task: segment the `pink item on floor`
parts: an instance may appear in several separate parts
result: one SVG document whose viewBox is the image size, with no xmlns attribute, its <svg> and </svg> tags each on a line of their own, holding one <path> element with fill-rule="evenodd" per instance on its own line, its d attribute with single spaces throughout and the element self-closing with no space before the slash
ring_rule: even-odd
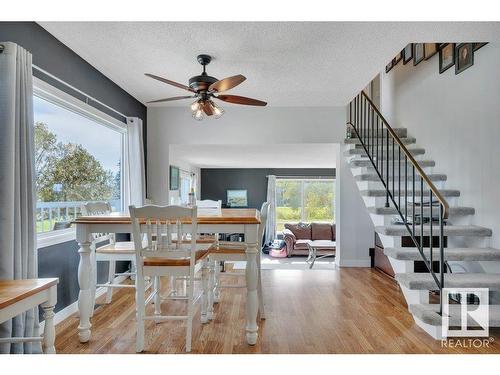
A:
<svg viewBox="0 0 500 375">
<path fill-rule="evenodd" d="M 280 249 L 270 249 L 269 254 L 271 257 L 276 258 L 283 258 L 287 257 L 287 250 L 286 246 L 285 246 Z"/>
</svg>

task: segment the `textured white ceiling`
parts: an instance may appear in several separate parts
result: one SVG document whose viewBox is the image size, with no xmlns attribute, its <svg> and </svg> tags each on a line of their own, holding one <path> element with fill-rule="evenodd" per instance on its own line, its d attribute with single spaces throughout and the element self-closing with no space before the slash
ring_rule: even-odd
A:
<svg viewBox="0 0 500 375">
<path fill-rule="evenodd" d="M 408 42 L 457 41 L 495 41 L 500 39 L 500 23 L 448 23 L 346 22 L 97 22 L 40 22 L 43 27 L 113 81 L 142 102 L 172 96 L 185 95 L 185 91 L 158 82 L 144 76 L 145 72 L 156 74 L 187 85 L 188 78 L 201 72 L 201 67 L 196 60 L 197 54 L 206 53 L 215 57 L 208 67 L 208 72 L 219 79 L 241 73 L 247 77 L 247 81 L 231 91 L 232 94 L 248 96 L 267 101 L 272 106 L 329 106 L 344 105 L 381 70 L 390 59 Z M 184 101 L 161 105 L 183 106 L 189 104 Z"/>
<path fill-rule="evenodd" d="M 174 159 L 183 161 L 201 168 L 335 168 L 336 164 L 335 151 L 338 145 L 325 143 L 323 144 L 297 144 L 255 145 L 202 145 L 198 144 L 190 145 L 184 145 L 174 144 L 170 145 L 170 154 Z"/>
</svg>

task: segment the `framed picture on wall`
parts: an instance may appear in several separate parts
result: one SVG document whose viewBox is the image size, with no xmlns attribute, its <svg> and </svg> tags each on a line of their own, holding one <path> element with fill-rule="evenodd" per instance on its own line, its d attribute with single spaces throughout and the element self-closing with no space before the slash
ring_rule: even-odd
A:
<svg viewBox="0 0 500 375">
<path fill-rule="evenodd" d="M 473 43 L 474 47 L 473 45 L 473 50 L 476 51 L 478 50 L 487 44 L 489 43 L 487 42 L 482 42 L 478 43 Z"/>
<path fill-rule="evenodd" d="M 436 43 L 425 43 L 424 46 L 424 50 L 425 60 L 428 60 L 438 52 L 438 44 Z"/>
<path fill-rule="evenodd" d="M 392 69 L 393 65 L 393 59 L 391 62 L 386 65 L 385 72 L 387 73 Z"/>
<path fill-rule="evenodd" d="M 228 189 L 227 192 L 227 207 L 234 208 L 241 208 L 248 207 L 247 190 L 245 189 Z"/>
<path fill-rule="evenodd" d="M 439 70 L 440 74 L 444 72 L 455 64 L 455 44 L 453 43 L 447 43 L 439 49 Z"/>
<path fill-rule="evenodd" d="M 473 43 L 462 43 L 457 45 L 455 49 L 455 74 L 459 74 L 470 67 L 474 64 L 474 60 Z"/>
<path fill-rule="evenodd" d="M 402 59 L 403 55 L 403 51 L 399 52 L 393 60 L 393 66 L 397 65 Z"/>
<path fill-rule="evenodd" d="M 414 43 L 413 46 L 413 65 L 415 66 L 425 59 L 425 54 L 424 43 Z"/>
<path fill-rule="evenodd" d="M 179 168 L 171 165 L 170 167 L 169 174 L 169 189 L 172 190 L 179 190 L 179 183 L 180 177 L 179 172 Z"/>
<path fill-rule="evenodd" d="M 410 43 L 404 48 L 403 53 L 403 63 L 404 65 L 411 61 L 413 57 L 413 45 L 414 44 Z"/>
</svg>

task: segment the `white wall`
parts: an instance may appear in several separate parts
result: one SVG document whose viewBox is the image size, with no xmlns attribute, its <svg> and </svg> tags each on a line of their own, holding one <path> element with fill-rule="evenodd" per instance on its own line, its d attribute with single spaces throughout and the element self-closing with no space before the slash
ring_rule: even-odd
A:
<svg viewBox="0 0 500 375">
<path fill-rule="evenodd" d="M 196 182 L 195 193 L 198 200 L 201 189 L 200 178 L 200 168 L 197 166 L 192 164 L 185 160 L 170 149 L 169 150 L 169 164 L 177 167 L 181 170 L 192 173 L 195 175 Z M 171 197 L 180 198 L 180 190 L 174 190 L 176 191 L 168 190 L 168 202 L 171 202 Z M 169 167 L 167 164 L 166 168 L 169 169 Z"/>
<path fill-rule="evenodd" d="M 192 119 L 188 108 L 174 107 L 148 107 L 148 196 L 160 205 L 168 202 L 168 168 L 170 161 L 169 144 L 268 144 L 279 152 L 279 148 L 287 144 L 308 143 L 335 143 L 342 144 L 345 136 L 345 107 L 269 107 L 261 108 L 226 105 L 226 113 L 221 119 L 198 122 Z M 339 260 L 341 265 L 368 265 L 368 248 L 373 246 L 373 226 L 363 205 L 360 197 L 353 178 L 344 161 L 342 155 L 337 155 L 337 167 L 340 174 L 336 201 L 337 213 Z"/>
<path fill-rule="evenodd" d="M 447 187 L 461 190 L 459 205 L 475 207 L 476 213 L 472 218 L 472 223 L 492 228 L 493 232 L 492 246 L 500 249 L 500 202 L 498 190 L 500 181 L 500 44 L 491 43 L 475 52 L 474 66 L 455 76 L 454 67 L 439 75 L 438 67 L 438 55 L 414 67 L 411 63 L 404 66 L 400 64 L 388 74 L 382 73 L 382 112 L 394 126 L 407 127 L 410 135 L 415 136 L 419 145 L 425 148 L 427 156 L 436 161 L 435 171 L 448 175 Z"/>
</svg>

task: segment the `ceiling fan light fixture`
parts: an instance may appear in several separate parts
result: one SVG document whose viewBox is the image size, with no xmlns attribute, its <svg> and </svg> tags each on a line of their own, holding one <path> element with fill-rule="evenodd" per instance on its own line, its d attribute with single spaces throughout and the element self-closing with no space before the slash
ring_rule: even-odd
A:
<svg viewBox="0 0 500 375">
<path fill-rule="evenodd" d="M 194 119 L 198 121 L 202 121 L 204 117 L 203 114 L 203 110 L 202 112 L 201 108 L 193 112 L 193 115 L 192 115 Z"/>
<path fill-rule="evenodd" d="M 191 109 L 194 113 L 195 112 L 201 109 L 200 101 L 198 100 L 194 102 L 191 105 Z"/>
<path fill-rule="evenodd" d="M 215 118 L 217 119 L 221 117 L 226 112 L 214 102 L 211 100 L 210 99 L 210 104 L 212 108 L 214 115 Z"/>
</svg>

